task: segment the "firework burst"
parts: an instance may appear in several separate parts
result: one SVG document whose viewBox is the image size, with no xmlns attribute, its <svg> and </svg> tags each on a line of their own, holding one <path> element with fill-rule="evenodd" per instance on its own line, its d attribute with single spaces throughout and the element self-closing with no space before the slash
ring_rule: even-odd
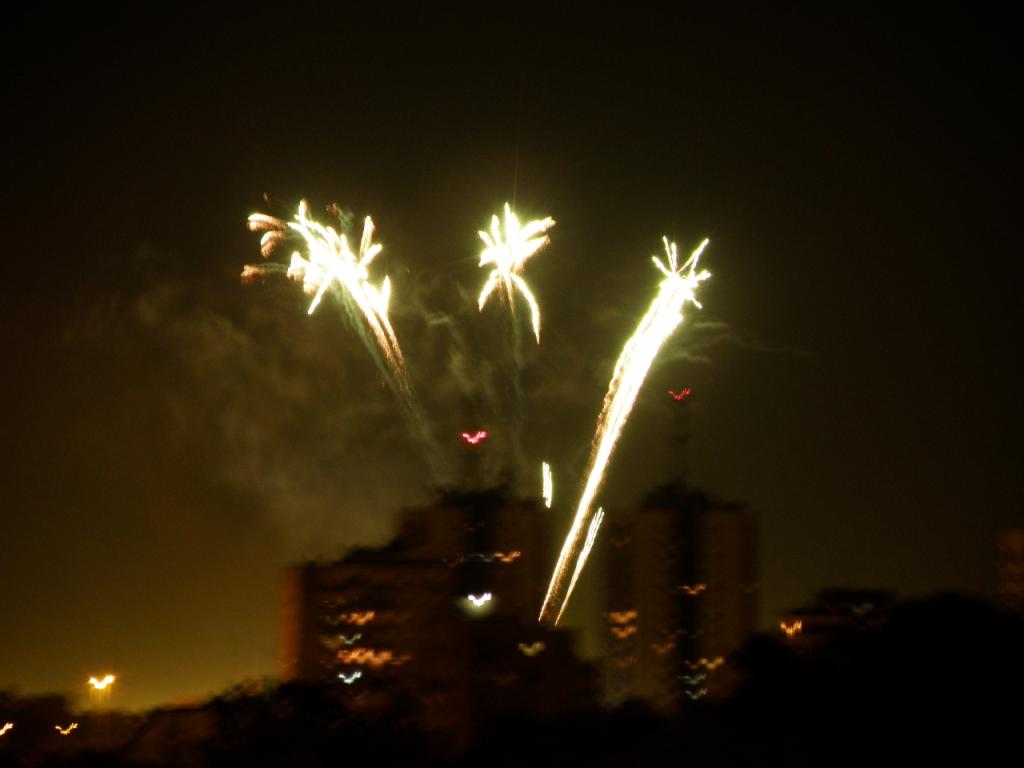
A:
<svg viewBox="0 0 1024 768">
<path fill-rule="evenodd" d="M 549 237 L 545 234 L 556 222 L 550 217 L 531 221 L 522 226 L 507 202 L 504 206 L 504 234 L 499 218 L 496 214 L 492 216 L 490 232 L 479 230 L 479 235 L 487 247 L 481 252 L 479 266 L 493 266 L 480 294 L 478 304 L 481 312 L 490 294 L 500 287 L 510 307 L 514 309 L 513 294 L 516 289 L 522 294 L 530 308 L 532 325 L 536 340 L 540 343 L 540 311 L 539 306 L 531 290 L 519 273 L 524 269 L 527 260 L 549 242 Z"/>
<path fill-rule="evenodd" d="M 390 279 L 385 275 L 378 285 L 370 281 L 369 266 L 382 249 L 381 245 L 373 242 L 374 225 L 370 216 L 365 217 L 358 252 L 353 252 L 346 236 L 331 226 L 322 225 L 309 216 L 308 204 L 303 199 L 293 220 L 287 222 L 264 214 L 254 213 L 247 218 L 250 231 L 261 232 L 261 254 L 267 259 L 291 231 L 301 235 L 307 247 L 307 257 L 294 251 L 286 271 L 288 277 L 302 282 L 304 291 L 313 297 L 306 313 L 313 315 L 327 290 L 336 284 L 359 311 L 373 334 L 378 348 L 399 385 L 404 385 L 403 357 L 397 338 L 388 318 L 388 308 L 391 292 Z M 280 265 L 247 265 L 242 272 L 242 280 L 250 280 L 269 271 L 281 271 Z"/>
</svg>

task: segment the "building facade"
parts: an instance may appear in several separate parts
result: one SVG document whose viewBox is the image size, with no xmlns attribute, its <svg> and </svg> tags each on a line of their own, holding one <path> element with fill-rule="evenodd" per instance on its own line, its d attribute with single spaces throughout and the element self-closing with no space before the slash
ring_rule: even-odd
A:
<svg viewBox="0 0 1024 768">
<path fill-rule="evenodd" d="M 605 620 L 607 651 L 604 680 L 605 701 L 612 706 L 631 699 L 644 699 L 661 712 L 673 712 L 685 701 L 724 696 L 734 681 L 728 659 L 757 627 L 757 536 L 754 514 L 742 505 L 724 503 L 673 487 L 655 493 L 629 520 L 611 527 L 605 545 L 608 581 Z"/>
<path fill-rule="evenodd" d="M 413 703 L 418 724 L 452 733 L 463 731 L 479 718 L 503 709 L 549 713 L 583 707 L 594 700 L 589 669 L 575 658 L 572 634 L 540 626 L 537 619 L 548 563 L 541 508 L 533 503 L 508 503 L 498 492 L 449 496 L 433 506 L 404 511 L 396 540 L 384 549 L 356 551 L 339 562 L 296 564 L 285 575 L 282 632 L 281 678 L 285 680 L 327 683 L 338 686 L 354 706 L 368 711 L 387 708 L 399 697 Z"/>
</svg>

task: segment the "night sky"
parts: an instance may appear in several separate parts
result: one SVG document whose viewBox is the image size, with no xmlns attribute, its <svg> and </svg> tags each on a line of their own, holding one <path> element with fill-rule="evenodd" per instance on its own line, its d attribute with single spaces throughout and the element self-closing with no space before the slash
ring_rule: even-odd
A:
<svg viewBox="0 0 1024 768">
<path fill-rule="evenodd" d="M 275 670 L 280 570 L 286 562 L 386 542 L 399 507 L 430 502 L 432 478 L 392 396 L 350 325 L 331 299 L 310 319 L 300 287 L 283 279 L 242 286 L 241 267 L 259 261 L 258 238 L 243 226 L 252 210 L 289 217 L 303 196 L 319 217 L 328 203 L 375 219 L 384 249 L 374 276 L 393 280 L 392 317 L 423 409 L 453 480 L 482 486 L 514 474 L 516 491 L 536 495 L 542 458 L 556 468 L 554 531 L 565 531 L 612 365 L 659 284 L 650 259 L 666 234 L 687 253 L 708 235 L 704 263 L 713 275 L 654 365 L 614 459 L 601 503 L 613 514 L 677 477 L 757 509 L 761 523 L 762 625 L 829 585 L 888 587 L 906 596 L 946 589 L 994 595 L 997 534 L 1024 521 L 1018 364 L 1020 116 L 1019 55 L 1009 19 L 982 15 L 908 18 L 809 15 L 785 4 L 763 16 L 660 15 L 630 7 L 606 17 L 556 18 L 525 8 L 482 17 L 432 11 L 400 17 L 339 9 L 237 16 L 162 12 L 127 20 L 86 15 L 13 19 L 5 35 L 4 368 L 0 516 L 0 687 L 84 694 L 88 675 L 116 672 L 115 705 L 137 707 L 200 696 Z M 526 268 L 545 321 L 541 346 L 533 344 L 523 303 L 518 385 L 506 311 L 496 302 L 477 312 L 479 230 L 507 199 L 525 217 L 554 216 L 552 242 Z M 583 623 L 596 604 L 600 573 L 586 575 L 569 623 Z M 496 436 L 471 455 L 457 434 L 481 426 Z M 523 462 L 508 448 L 518 411 Z M 666 392 L 684 386 L 695 394 L 678 404 Z"/>
</svg>

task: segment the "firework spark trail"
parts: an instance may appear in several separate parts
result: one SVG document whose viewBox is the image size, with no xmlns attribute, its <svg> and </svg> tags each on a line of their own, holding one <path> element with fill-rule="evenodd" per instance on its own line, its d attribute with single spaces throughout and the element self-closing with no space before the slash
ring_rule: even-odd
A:
<svg viewBox="0 0 1024 768">
<path fill-rule="evenodd" d="M 563 615 L 578 578 L 588 558 L 604 516 L 603 508 L 598 508 L 589 526 L 586 538 L 576 563 L 575 568 L 560 609 L 555 621 L 556 626 Z"/>
<path fill-rule="evenodd" d="M 542 462 L 542 496 L 546 508 L 550 509 L 552 505 L 553 495 L 553 479 L 551 469 L 547 462 Z"/>
<path fill-rule="evenodd" d="M 549 242 L 549 237 L 544 233 L 556 223 L 551 217 L 529 221 L 524 227 L 508 204 L 504 204 L 504 236 L 500 220 L 496 214 L 492 216 L 490 233 L 480 230 L 479 235 L 487 247 L 481 252 L 479 266 L 493 265 L 477 302 L 481 311 L 491 293 L 500 286 L 510 307 L 514 312 L 513 293 L 517 288 L 530 307 L 532 324 L 537 343 L 540 343 L 540 313 L 539 306 L 529 287 L 520 275 L 527 260 Z"/>
<path fill-rule="evenodd" d="M 522 443 L 522 432 L 525 410 L 526 396 L 522 386 L 522 371 L 524 366 L 523 351 L 523 333 L 522 325 L 512 313 L 507 313 L 506 320 L 509 330 L 510 343 L 508 347 L 511 375 L 502 378 L 501 392 L 504 396 L 504 402 L 501 408 L 506 417 L 507 433 L 505 443 L 508 448 L 508 458 L 513 476 L 518 476 L 525 463 L 525 454 Z"/>
<path fill-rule="evenodd" d="M 308 259 L 294 251 L 286 269 L 280 264 L 246 265 L 242 273 L 243 282 L 267 273 L 285 271 L 289 278 L 301 281 L 305 292 L 313 297 L 306 314 L 313 315 L 325 293 L 336 283 L 341 286 L 340 296 L 342 305 L 365 347 L 391 387 L 398 395 L 403 413 L 414 436 L 423 446 L 434 477 L 441 480 L 445 474 L 436 444 L 408 378 L 401 349 L 387 313 L 392 287 L 386 274 L 377 286 L 370 281 L 368 268 L 383 247 L 373 242 L 374 226 L 371 216 L 365 216 L 358 254 L 352 251 L 346 235 L 329 226 L 322 225 L 310 217 L 307 202 L 303 199 L 293 220 L 286 221 L 260 213 L 250 214 L 247 227 L 254 232 L 261 232 L 261 255 L 267 259 L 290 232 L 298 233 L 305 241 Z M 372 340 L 366 333 L 367 326 L 372 333 Z"/>
<path fill-rule="evenodd" d="M 633 335 L 627 342 L 616 364 L 595 430 L 587 478 L 574 519 L 559 556 L 539 616 L 542 621 L 550 613 L 555 596 L 560 593 L 569 562 L 580 547 L 580 535 L 591 516 L 591 505 L 602 484 L 607 466 L 619 437 L 646 376 L 660 347 L 682 321 L 682 309 L 688 301 L 701 308 L 694 295 L 699 283 L 711 276 L 706 270 L 696 272 L 700 256 L 709 241 L 705 239 L 681 267 L 677 267 L 676 245 L 663 238 L 668 264 L 657 257 L 651 257 L 655 265 L 665 276 L 659 287 L 659 291 Z M 572 589 L 572 584 L 562 600 L 559 618 L 564 610 Z M 586 553 L 586 546 L 577 559 L 577 572 Z"/>
<path fill-rule="evenodd" d="M 503 296 L 510 310 L 507 316 L 511 339 L 510 351 L 512 374 L 504 379 L 503 391 L 507 393 L 507 402 L 502 405 L 502 412 L 507 416 L 508 426 L 504 435 L 510 451 L 509 459 L 516 475 L 525 462 L 521 441 L 521 430 L 524 396 L 519 375 L 523 365 L 522 354 L 522 332 L 515 316 L 514 292 L 521 293 L 530 310 L 532 329 L 537 343 L 540 343 L 541 322 L 539 305 L 531 290 L 521 275 L 528 259 L 550 242 L 547 232 L 556 223 L 550 216 L 521 223 L 509 204 L 505 202 L 503 223 L 497 214 L 492 216 L 490 230 L 478 233 L 485 246 L 480 255 L 479 267 L 492 266 L 478 299 L 478 308 L 482 311 L 490 295 L 497 290 Z"/>
<path fill-rule="evenodd" d="M 378 349 L 383 356 L 399 388 L 408 389 L 402 353 L 387 314 L 391 291 L 390 279 L 385 275 L 379 286 L 370 283 L 368 267 L 383 247 L 373 242 L 374 225 L 370 216 L 365 217 L 358 253 L 352 251 L 345 234 L 341 234 L 332 227 L 323 225 L 308 217 L 308 203 L 302 200 L 294 220 L 286 222 L 263 214 L 251 214 L 248 220 L 249 230 L 263 233 L 261 240 L 261 254 L 267 258 L 290 230 L 299 234 L 306 242 L 308 258 L 304 258 L 297 252 L 293 253 L 287 271 L 288 277 L 301 281 L 305 292 L 314 296 L 306 313 L 312 315 L 319 305 L 325 293 L 336 281 L 344 290 L 344 294 L 359 310 L 374 335 Z M 280 266 L 263 267 L 248 265 L 242 272 L 244 280 Z"/>
</svg>

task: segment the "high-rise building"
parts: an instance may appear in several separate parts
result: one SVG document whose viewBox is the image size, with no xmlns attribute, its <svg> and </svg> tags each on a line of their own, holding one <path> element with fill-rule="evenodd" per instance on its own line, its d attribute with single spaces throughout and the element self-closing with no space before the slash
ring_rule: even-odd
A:
<svg viewBox="0 0 1024 768">
<path fill-rule="evenodd" d="M 331 682 L 348 693 L 354 706 L 372 710 L 404 696 L 419 708 L 415 718 L 423 725 L 456 733 L 468 728 L 477 717 L 504 708 L 549 712 L 585 706 L 593 700 L 589 673 L 572 652 L 572 634 L 539 626 L 537 619 L 548 564 L 541 510 L 536 504 L 507 502 L 499 492 L 449 496 L 436 505 L 403 512 L 397 538 L 384 549 L 356 551 L 339 562 L 298 564 L 286 572 L 281 673 L 284 680 Z"/>
<path fill-rule="evenodd" d="M 630 519 L 610 527 L 605 543 L 608 582 L 606 606 L 607 653 L 605 676 L 605 699 L 612 706 L 632 698 L 644 699 L 663 712 L 672 712 L 684 701 L 724 695 L 731 687 L 732 675 L 728 659 L 755 628 L 757 604 L 756 524 L 753 513 L 742 505 L 718 502 L 699 493 L 668 486 L 652 495 Z"/>
</svg>

